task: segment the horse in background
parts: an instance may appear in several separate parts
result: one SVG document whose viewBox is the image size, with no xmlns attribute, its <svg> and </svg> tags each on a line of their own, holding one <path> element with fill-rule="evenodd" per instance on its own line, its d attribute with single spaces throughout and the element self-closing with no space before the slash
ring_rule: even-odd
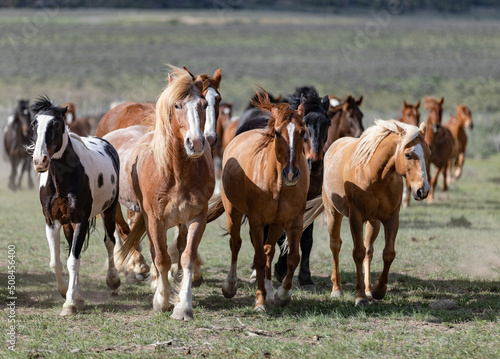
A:
<svg viewBox="0 0 500 359">
<path fill-rule="evenodd" d="M 89 233 L 96 216 L 100 214 L 103 220 L 105 232 L 104 242 L 108 255 L 107 286 L 114 291 L 120 286 L 120 279 L 114 264 L 113 253 L 114 249 L 115 213 L 118 203 L 119 170 L 120 166 L 118 155 L 113 147 L 105 140 L 94 137 L 81 137 L 69 131 L 64 119 L 66 108 L 54 107 L 48 97 L 43 97 L 31 106 L 34 114 L 33 127 L 34 131 L 33 160 L 35 169 L 40 174 L 40 200 L 46 224 L 46 232 L 50 253 L 50 266 L 55 274 L 59 291 L 66 300 L 60 315 L 76 315 L 77 305 L 83 302 L 79 278 L 80 256 L 88 244 Z M 62 226 L 69 248 L 68 262 L 69 282 L 63 278 L 60 256 L 60 232 Z"/>
<path fill-rule="evenodd" d="M 27 172 L 28 182 L 28 186 L 31 190 L 34 186 L 34 184 L 31 176 L 30 155 L 25 149 L 30 145 L 32 136 L 31 119 L 31 115 L 29 109 L 29 100 L 19 99 L 15 109 L 13 115 L 9 116 L 7 124 L 4 130 L 4 142 L 5 154 L 11 165 L 11 173 L 9 177 L 9 181 L 8 186 L 10 190 L 14 191 L 21 188 L 21 183 L 24 173 Z M 19 176 L 17 175 L 18 171 L 18 167 L 21 163 L 21 168 Z"/>
<path fill-rule="evenodd" d="M 220 182 L 222 175 L 222 159 L 223 153 L 227 145 L 234 136 L 236 131 L 237 122 L 233 123 L 232 118 L 232 112 L 233 104 L 227 103 L 221 103 L 219 107 L 219 115 L 217 120 L 216 129 L 217 136 L 218 140 L 213 151 L 214 162 L 216 174 L 216 184 L 214 194 L 220 194 Z M 232 131 L 232 134 L 228 133 L 227 130 Z M 229 126 L 232 124 L 232 127 Z"/>
<path fill-rule="evenodd" d="M 104 136 L 117 148 L 122 164 L 119 171 L 123 179 L 120 183 L 120 202 L 130 210 L 137 213 L 131 231 L 118 254 L 120 260 L 125 260 L 131 251 L 137 247 L 146 232 L 150 242 L 150 248 L 156 280 L 152 283 L 155 293 L 153 301 L 153 310 L 160 311 L 173 310 L 171 317 L 178 320 L 188 320 L 193 318 L 192 297 L 192 279 L 194 263 L 199 245 L 207 222 L 208 200 L 212 195 L 215 183 L 213 161 L 210 146 L 207 146 L 203 133 L 205 125 L 205 110 L 208 104 L 203 95 L 203 81 L 198 78 L 194 79 L 187 71 L 171 66 L 173 71 L 169 77 L 169 84 L 158 98 L 155 108 L 155 126 L 153 132 L 144 126 L 133 126 L 111 132 Z M 180 258 L 179 267 L 183 269 L 176 274 L 174 292 L 168 280 L 171 263 L 167 245 L 166 230 L 180 225 L 187 227 L 187 242 Z"/>
<path fill-rule="evenodd" d="M 359 108 L 362 105 L 363 95 L 357 100 L 352 96 L 350 95 L 344 100 L 331 94 L 329 97 L 330 101 L 330 107 L 329 105 L 328 115 L 331 120 L 331 125 L 328 132 L 328 135 L 324 150 L 326 152 L 333 142 L 342 137 L 348 136 L 357 138 L 360 137 L 364 130 L 362 122 L 363 114 Z"/>
<path fill-rule="evenodd" d="M 414 105 L 407 103 L 404 99 L 403 105 L 400 116 L 398 119 L 398 121 L 411 125 L 418 126 L 420 122 L 420 115 L 419 111 L 420 101 L 419 101 Z M 411 198 L 410 196 L 411 190 L 409 182 L 405 180 L 405 187 L 406 189 L 403 196 L 403 208 L 409 207 Z"/>
<path fill-rule="evenodd" d="M 425 98 L 424 108 L 429 111 L 425 139 L 431 151 L 431 155 L 429 159 L 428 175 L 431 179 L 430 165 L 432 162 L 436 167 L 436 172 L 430 181 L 431 190 L 427 201 L 430 203 L 434 200 L 434 194 L 438 179 L 439 174 L 443 173 L 443 191 L 447 191 L 447 169 L 452 155 L 454 144 L 453 136 L 448 128 L 442 126 L 442 105 L 444 101 L 444 96 L 440 99 L 429 97 Z"/>
<path fill-rule="evenodd" d="M 465 104 L 456 106 L 456 114 L 451 116 L 449 121 L 443 126 L 448 129 L 453 137 L 454 141 L 454 145 L 451 157 L 449 162 L 450 178 L 450 182 L 454 182 L 461 177 L 462 172 L 465 159 L 466 146 L 468 141 L 467 130 L 472 130 L 474 125 L 472 119 L 472 114 L 470 110 Z"/>
<path fill-rule="evenodd" d="M 242 242 L 240 232 L 243 216 L 247 216 L 255 250 L 254 263 L 257 273 L 257 286 L 255 310 L 260 311 L 265 310 L 266 304 L 286 305 L 291 299 L 293 274 L 300 260 L 299 242 L 302 231 L 302 217 L 304 213 L 309 182 L 308 166 L 303 152 L 304 138 L 308 133 L 303 121 L 304 109 L 301 104 L 297 110 L 292 110 L 287 103 L 273 104 L 263 89 L 254 104 L 262 111 L 271 113 L 266 129 L 256 129 L 247 131 L 235 137 L 225 150 L 223 159 L 222 196 L 216 197 L 209 210 L 207 221 L 213 221 L 226 211 L 227 231 L 230 235 L 231 263 L 229 272 L 222 288 L 223 295 L 227 298 L 232 298 L 237 292 L 237 261 Z M 285 229 L 289 244 L 288 265 L 287 274 L 275 295 L 271 279 L 271 268 L 275 244 Z M 267 242 L 264 241 L 264 225 L 270 225 Z"/>
<path fill-rule="evenodd" d="M 391 120 L 387 121 L 377 120 L 374 125 L 366 130 L 360 138 L 345 137 L 338 140 L 328 149 L 324 160 L 325 166 L 322 196 L 308 202 L 308 209 L 304 217 L 304 227 L 313 222 L 315 218 L 325 210 L 333 260 L 333 269 L 331 279 L 333 284 L 331 296 L 336 297 L 343 295 L 339 267 L 339 254 L 342 243 L 340 236 L 343 216 L 348 217 L 354 245 L 353 256 L 356 267 L 356 293 L 355 305 L 367 305 L 370 299 L 383 299 L 386 293 L 390 266 L 395 258 L 395 241 L 399 226 L 399 216 L 403 187 L 403 175 L 410 182 L 413 195 L 418 200 L 425 199 L 429 192 L 428 177 L 426 171 L 430 151 L 424 139 L 425 123 L 418 127 Z M 385 247 L 383 251 L 383 269 L 373 288 L 371 287 L 370 266 L 374 251 L 373 245 L 379 233 L 382 223 L 384 227 L 385 237 Z M 363 226 L 366 222 L 365 238 L 363 244 Z"/>
<path fill-rule="evenodd" d="M 64 108 L 68 108 L 64 118 L 66 123 L 71 131 L 76 134 L 80 136 L 90 136 L 92 131 L 93 124 L 90 118 L 76 117 L 76 105 L 71 102 L 67 102 L 60 107 Z"/>
</svg>

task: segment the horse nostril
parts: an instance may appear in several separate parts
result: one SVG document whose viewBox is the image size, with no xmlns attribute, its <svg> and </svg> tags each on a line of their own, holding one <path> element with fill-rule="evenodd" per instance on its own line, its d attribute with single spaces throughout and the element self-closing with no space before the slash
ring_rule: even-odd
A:
<svg viewBox="0 0 500 359">
<path fill-rule="evenodd" d="M 424 199 L 426 196 L 424 190 L 421 188 L 417 190 L 417 196 L 422 199 Z"/>
<path fill-rule="evenodd" d="M 297 167 L 292 170 L 293 174 L 293 177 L 294 179 L 299 177 L 300 173 L 300 171 L 298 167 Z"/>
<path fill-rule="evenodd" d="M 190 148 L 193 148 L 193 145 L 190 137 L 187 137 L 185 141 L 186 141 L 186 145 Z"/>
</svg>

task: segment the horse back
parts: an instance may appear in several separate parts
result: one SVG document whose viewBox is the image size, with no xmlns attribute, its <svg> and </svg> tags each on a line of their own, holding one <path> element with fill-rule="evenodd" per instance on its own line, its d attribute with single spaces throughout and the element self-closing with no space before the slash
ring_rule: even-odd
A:
<svg viewBox="0 0 500 359">
<path fill-rule="evenodd" d="M 110 132 L 119 129 L 129 127 L 135 125 L 142 125 L 149 126 L 153 124 L 154 119 L 155 103 L 146 103 L 126 102 L 115 107 L 105 114 L 100 121 L 96 131 L 96 136 L 101 137 Z"/>
</svg>

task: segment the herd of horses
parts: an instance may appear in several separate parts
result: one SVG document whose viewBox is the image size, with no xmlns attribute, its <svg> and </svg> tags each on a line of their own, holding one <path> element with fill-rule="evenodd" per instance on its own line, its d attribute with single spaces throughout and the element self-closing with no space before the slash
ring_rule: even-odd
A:
<svg viewBox="0 0 500 359">
<path fill-rule="evenodd" d="M 124 103 L 110 110 L 98 123 L 95 136 L 89 136 L 92 125 L 76 117 L 74 104 L 55 106 L 48 97 L 39 98 L 30 108 L 28 100 L 20 100 L 4 131 L 5 151 L 12 165 L 9 189 L 19 190 L 24 171 L 28 173 L 29 187 L 33 186 L 29 170 L 31 161 L 40 176 L 40 200 L 46 221 L 46 233 L 50 251 L 50 266 L 55 274 L 59 291 L 66 300 L 61 315 L 74 315 L 83 301 L 79 278 L 80 255 L 87 243 L 96 216 L 101 215 L 105 230 L 104 242 L 108 253 L 107 286 L 114 291 L 120 286 L 119 270 L 141 280 L 150 277 L 154 294 L 153 309 L 157 311 L 171 310 L 173 319 L 188 320 L 193 318 L 192 289 L 203 281 L 198 248 L 206 226 L 225 212 L 231 255 L 230 269 L 221 291 L 226 298 L 232 298 L 237 292 L 237 261 L 242 242 L 240 231 L 243 221 L 247 218 L 254 252 L 253 262 L 257 286 L 255 310 L 261 311 L 270 305 L 285 305 L 291 301 L 294 272 L 299 267 L 298 281 L 303 289 L 314 290 L 309 261 L 313 240 L 313 221 L 325 211 L 333 260 L 332 297 L 343 295 L 339 268 L 340 230 L 343 216 L 348 217 L 354 244 L 353 257 L 356 267 L 356 305 L 365 305 L 372 299 L 382 299 L 386 294 L 390 266 L 395 257 L 395 245 L 401 205 L 409 206 L 410 194 L 417 200 L 432 201 L 439 174 L 443 173 L 443 190 L 447 189 L 448 170 L 452 181 L 461 177 L 469 128 L 473 125 L 470 109 L 462 104 L 446 124 L 442 124 L 443 99 L 425 97 L 424 106 L 429 112 L 428 121 L 420 123 L 419 101 L 415 106 L 404 102 L 399 120 L 379 120 L 365 130 L 362 123 L 363 114 L 360 109 L 363 98 L 327 96 L 321 97 L 314 87 L 301 87 L 289 96 L 275 98 L 260 87 L 241 116 L 232 118 L 232 104 L 222 103 L 219 89 L 222 77 L 220 68 L 212 74 L 194 75 L 185 68 L 171 67 L 168 83 L 155 103 Z M 384 267 L 372 288 L 370 274 L 373 246 L 382 224 L 385 232 Z M 60 227 L 69 245 L 68 269 L 69 281 L 64 280 L 60 252 Z M 272 281 L 272 265 L 277 242 L 281 251 L 273 273 L 281 284 L 275 293 Z M 150 268 L 141 253 L 141 242 L 147 234 L 152 263 Z M 176 228 L 175 241 L 167 246 L 166 232 L 170 228 Z M 430 163 L 436 167 L 434 176 L 430 176 Z"/>
</svg>

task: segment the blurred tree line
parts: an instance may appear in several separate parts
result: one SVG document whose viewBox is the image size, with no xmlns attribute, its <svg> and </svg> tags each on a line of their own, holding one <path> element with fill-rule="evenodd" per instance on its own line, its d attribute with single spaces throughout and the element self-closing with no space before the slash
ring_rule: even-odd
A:
<svg viewBox="0 0 500 359">
<path fill-rule="evenodd" d="M 308 9 L 313 10 L 327 9 L 333 11 L 339 11 L 350 8 L 369 9 L 395 8 L 401 13 L 410 13 L 416 10 L 435 10 L 443 12 L 466 12 L 472 7 L 500 7 L 500 0 L 144 0 L 140 1 L 134 0 L 0 0 L 0 7 L 62 7 L 75 8 L 79 7 L 131 8 L 157 9 L 164 8 L 181 8 L 185 9 L 194 8 L 205 9 L 209 8 L 254 9 L 272 9 L 301 10 Z"/>
</svg>

